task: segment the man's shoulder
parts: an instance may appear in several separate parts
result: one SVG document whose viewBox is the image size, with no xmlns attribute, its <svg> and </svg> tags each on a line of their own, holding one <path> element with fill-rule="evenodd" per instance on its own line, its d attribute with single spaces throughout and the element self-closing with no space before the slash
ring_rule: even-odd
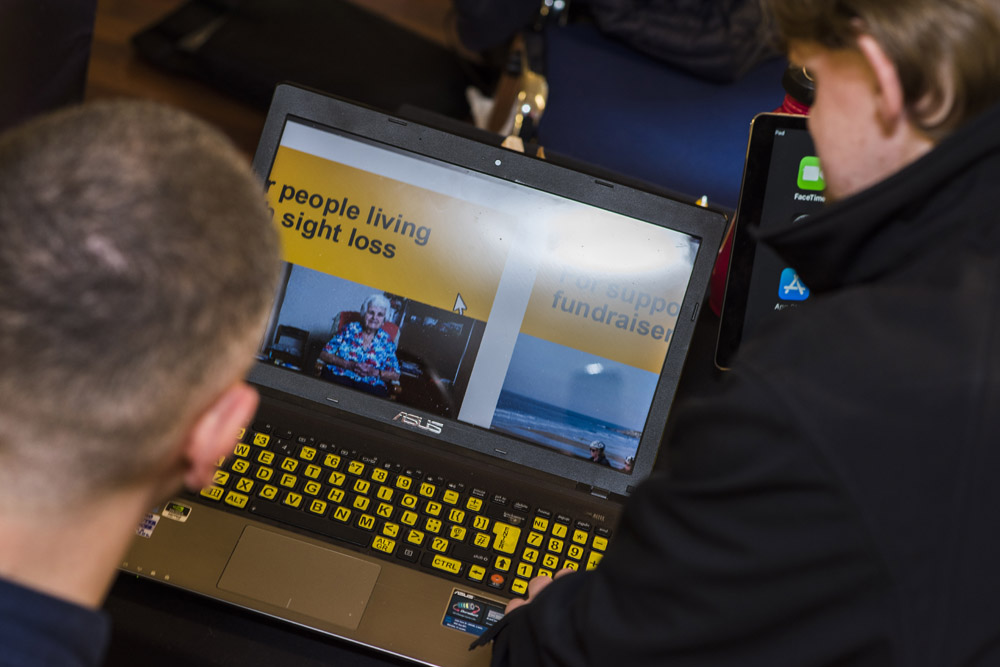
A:
<svg viewBox="0 0 1000 667">
<path fill-rule="evenodd" d="M 100 665 L 109 638 L 110 622 L 106 614 L 74 604 L 0 577 L 0 644 L 3 648 L 0 664 L 10 667 L 49 664 L 57 664 L 69 667 Z"/>
</svg>

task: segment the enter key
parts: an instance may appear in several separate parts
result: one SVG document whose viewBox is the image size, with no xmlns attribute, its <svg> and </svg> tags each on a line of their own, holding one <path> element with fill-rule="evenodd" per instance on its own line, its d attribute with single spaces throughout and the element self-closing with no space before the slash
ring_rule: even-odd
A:
<svg viewBox="0 0 1000 667">
<path fill-rule="evenodd" d="M 508 554 L 513 554 L 516 550 L 520 538 L 521 532 L 520 528 L 500 521 L 494 523 L 493 530 L 495 536 L 493 547 L 497 551 Z"/>
</svg>

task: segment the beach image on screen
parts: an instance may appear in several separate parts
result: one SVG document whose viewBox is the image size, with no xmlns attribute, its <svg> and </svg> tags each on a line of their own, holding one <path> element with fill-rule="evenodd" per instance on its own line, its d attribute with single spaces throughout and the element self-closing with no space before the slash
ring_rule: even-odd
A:
<svg viewBox="0 0 1000 667">
<path fill-rule="evenodd" d="M 591 459 L 591 445 L 596 441 L 603 444 L 603 453 L 610 467 L 627 471 L 626 460 L 636 455 L 641 434 L 656 387 L 657 374 L 521 333 L 516 344 L 495 412 L 491 428 L 578 458 Z M 599 457 L 595 463 L 604 464 Z"/>
</svg>

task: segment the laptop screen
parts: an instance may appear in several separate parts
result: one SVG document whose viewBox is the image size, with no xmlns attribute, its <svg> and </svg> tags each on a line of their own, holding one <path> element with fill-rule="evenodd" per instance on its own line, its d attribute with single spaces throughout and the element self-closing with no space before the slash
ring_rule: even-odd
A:
<svg viewBox="0 0 1000 667">
<path fill-rule="evenodd" d="M 701 245 L 699 237 L 358 136 L 291 119 L 285 122 L 267 181 L 268 200 L 281 235 L 287 267 L 260 351 L 262 361 L 422 413 L 400 412 L 397 417 L 434 434 L 447 419 L 510 436 L 531 445 L 627 473 L 635 461 Z"/>
</svg>

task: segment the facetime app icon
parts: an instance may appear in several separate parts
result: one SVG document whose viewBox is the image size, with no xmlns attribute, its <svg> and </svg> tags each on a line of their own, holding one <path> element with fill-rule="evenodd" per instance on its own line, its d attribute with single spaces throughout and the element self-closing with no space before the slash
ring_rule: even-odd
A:
<svg viewBox="0 0 1000 667">
<path fill-rule="evenodd" d="M 818 157 L 812 156 L 806 156 L 801 160 L 799 169 L 798 180 L 798 188 L 804 190 L 817 191 L 821 191 L 825 189 L 825 183 L 822 170 L 820 166 Z"/>
</svg>

